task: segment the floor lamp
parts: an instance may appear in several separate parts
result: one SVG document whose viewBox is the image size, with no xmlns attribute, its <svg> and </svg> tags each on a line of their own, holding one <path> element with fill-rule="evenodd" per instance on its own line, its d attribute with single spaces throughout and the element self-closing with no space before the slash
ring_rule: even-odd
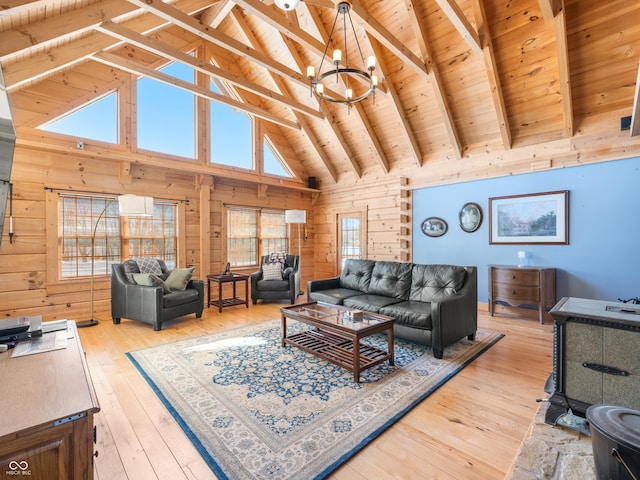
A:
<svg viewBox="0 0 640 480">
<path fill-rule="evenodd" d="M 290 225 L 291 224 L 297 224 L 297 231 L 299 266 L 299 272 L 302 280 L 302 267 L 301 246 L 300 229 L 300 225 L 306 223 L 306 210 L 285 210 L 285 223 Z M 298 295 L 303 295 L 304 293 L 301 289 Z"/>
<path fill-rule="evenodd" d="M 119 216 L 132 216 L 149 217 L 153 216 L 153 198 L 128 194 L 119 196 L 117 199 L 112 199 L 108 201 L 98 217 L 94 226 L 91 238 L 91 266 L 90 289 L 90 319 L 85 321 L 77 322 L 77 327 L 82 328 L 96 325 L 100 322 L 94 318 L 94 276 L 95 254 L 95 238 L 98 226 L 108 208 L 113 202 L 118 201 L 119 207 Z"/>
</svg>

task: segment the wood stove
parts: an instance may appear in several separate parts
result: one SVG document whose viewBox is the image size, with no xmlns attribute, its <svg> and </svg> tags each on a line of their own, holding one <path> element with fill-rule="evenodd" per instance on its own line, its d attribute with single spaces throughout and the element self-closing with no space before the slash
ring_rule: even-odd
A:
<svg viewBox="0 0 640 480">
<path fill-rule="evenodd" d="M 640 306 L 614 302 L 565 297 L 556 304 L 550 312 L 554 320 L 553 370 L 546 387 L 550 402 L 545 417 L 546 423 L 556 424 L 557 418 L 571 410 L 574 414 L 584 417 L 589 406 L 597 404 L 613 405 L 640 410 Z"/>
</svg>

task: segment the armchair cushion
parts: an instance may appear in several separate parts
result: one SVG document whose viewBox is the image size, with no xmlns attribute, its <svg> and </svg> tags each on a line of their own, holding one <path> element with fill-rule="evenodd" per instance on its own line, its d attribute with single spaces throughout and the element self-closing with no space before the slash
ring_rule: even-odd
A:
<svg viewBox="0 0 640 480">
<path fill-rule="evenodd" d="M 143 257 L 135 259 L 135 260 L 141 273 L 145 273 L 152 274 L 159 276 L 163 275 L 162 269 L 159 263 L 156 259 L 148 257 Z"/>
<path fill-rule="evenodd" d="M 161 278 L 156 275 L 152 274 L 142 273 L 133 273 L 133 278 L 134 282 L 138 285 L 149 286 L 159 286 L 163 288 L 163 293 L 171 293 L 171 290 Z"/>
<path fill-rule="evenodd" d="M 191 279 L 195 270 L 195 267 L 191 267 L 187 268 L 176 268 L 171 271 L 169 275 L 165 281 L 165 284 L 172 290 L 185 290 L 188 283 Z"/>
<path fill-rule="evenodd" d="M 284 269 L 282 273 L 282 279 L 284 280 L 288 280 L 289 276 L 294 270 L 292 267 L 288 267 Z"/>
<path fill-rule="evenodd" d="M 263 271 L 262 279 L 263 281 L 276 280 L 283 280 L 282 267 L 281 263 L 267 263 L 262 266 L 262 273 Z"/>
</svg>

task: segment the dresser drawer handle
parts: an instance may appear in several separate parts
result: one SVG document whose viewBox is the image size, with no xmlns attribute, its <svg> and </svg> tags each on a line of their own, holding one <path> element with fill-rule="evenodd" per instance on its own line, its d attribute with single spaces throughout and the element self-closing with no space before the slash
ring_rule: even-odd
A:
<svg viewBox="0 0 640 480">
<path fill-rule="evenodd" d="M 516 290 L 512 290 L 512 294 L 516 295 L 515 294 L 517 293 Z"/>
<path fill-rule="evenodd" d="M 583 367 L 591 369 L 598 372 L 604 373 L 621 376 L 629 376 L 629 372 L 627 371 L 616 368 L 598 364 L 594 363 L 589 363 L 585 362 L 581 364 Z"/>
</svg>

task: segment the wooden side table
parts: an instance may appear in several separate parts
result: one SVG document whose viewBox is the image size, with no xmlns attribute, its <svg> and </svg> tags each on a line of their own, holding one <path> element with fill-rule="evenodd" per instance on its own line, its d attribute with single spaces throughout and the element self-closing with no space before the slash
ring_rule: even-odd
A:
<svg viewBox="0 0 640 480">
<path fill-rule="evenodd" d="M 494 315 L 494 302 L 503 302 L 513 307 L 518 307 L 524 305 L 538 306 L 539 323 L 544 324 L 544 311 L 552 308 L 556 302 L 556 268 L 540 267 L 521 267 L 505 265 L 489 265 L 489 312 L 492 317 Z"/>
<path fill-rule="evenodd" d="M 229 275 L 207 275 L 208 287 L 208 306 L 217 306 L 221 313 L 222 308 L 236 305 L 240 305 L 244 304 L 247 309 L 249 305 L 248 300 L 248 283 L 249 275 L 233 273 Z M 236 283 L 244 280 L 245 288 L 245 292 L 244 299 L 237 297 Z M 233 293 L 231 298 L 223 298 L 223 284 L 230 283 L 232 284 Z M 218 298 L 213 300 L 211 298 L 212 281 L 213 282 L 218 284 Z"/>
</svg>

